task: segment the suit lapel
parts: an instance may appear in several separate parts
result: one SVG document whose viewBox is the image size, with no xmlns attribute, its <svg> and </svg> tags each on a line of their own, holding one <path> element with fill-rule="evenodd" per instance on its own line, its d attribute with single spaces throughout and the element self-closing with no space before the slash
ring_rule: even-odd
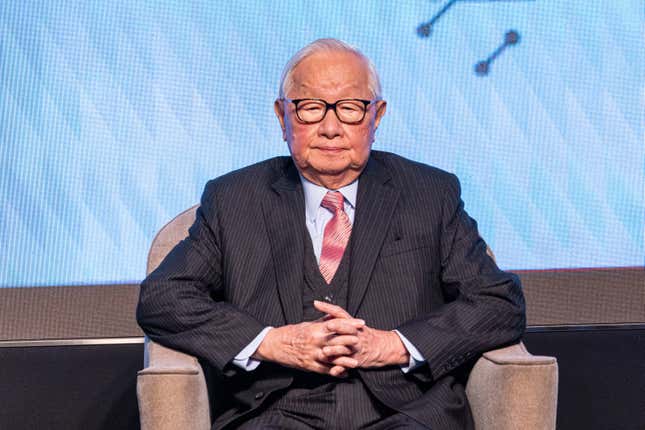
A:
<svg viewBox="0 0 645 430">
<path fill-rule="evenodd" d="M 304 238 L 304 231 L 305 207 L 302 186 L 295 166 L 290 162 L 282 174 L 272 185 L 274 192 L 263 202 L 263 211 L 271 246 L 279 295 L 287 324 L 301 323 L 303 316 L 302 287 L 303 282 Z"/>
<path fill-rule="evenodd" d="M 351 315 L 355 315 L 366 292 L 374 267 L 387 232 L 399 197 L 399 190 L 392 185 L 389 173 L 381 163 L 371 157 L 360 179 L 357 196 L 355 220 L 352 228 L 350 265 L 351 263 L 348 302 L 348 311 Z"/>
</svg>

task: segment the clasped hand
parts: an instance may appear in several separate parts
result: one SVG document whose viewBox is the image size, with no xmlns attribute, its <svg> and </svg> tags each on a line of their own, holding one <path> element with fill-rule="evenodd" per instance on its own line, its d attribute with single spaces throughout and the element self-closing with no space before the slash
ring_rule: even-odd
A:
<svg viewBox="0 0 645 430">
<path fill-rule="evenodd" d="M 315 308 L 326 315 L 317 321 L 288 325 L 271 329 L 267 334 L 254 355 L 257 359 L 275 362 L 286 366 L 338 377 L 345 376 L 349 368 L 369 368 L 408 363 L 409 358 L 407 350 L 395 332 L 379 330 L 367 326 L 364 320 L 354 318 L 341 307 L 324 302 L 314 301 Z"/>
</svg>

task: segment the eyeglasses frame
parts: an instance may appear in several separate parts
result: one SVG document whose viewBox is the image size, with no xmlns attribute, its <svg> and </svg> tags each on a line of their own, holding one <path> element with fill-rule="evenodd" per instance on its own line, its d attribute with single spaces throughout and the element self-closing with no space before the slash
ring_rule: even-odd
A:
<svg viewBox="0 0 645 430">
<path fill-rule="evenodd" d="M 291 99 L 283 96 L 282 100 L 293 103 L 295 107 L 296 115 L 299 121 L 305 124 L 315 124 L 323 121 L 330 109 L 334 111 L 334 113 L 339 121 L 344 124 L 353 125 L 360 124 L 365 118 L 369 105 L 380 100 L 381 99 L 374 99 L 370 100 L 351 98 L 337 100 L 335 103 L 329 103 L 325 100 L 318 98 L 311 98 Z M 343 121 L 339 116 L 336 110 L 337 105 L 342 102 L 345 102 L 350 101 L 360 102 L 364 104 L 363 114 L 360 120 L 353 122 Z M 301 118 L 298 111 L 298 104 L 304 101 L 318 101 L 325 104 L 325 112 L 319 121 L 306 121 Z"/>
</svg>

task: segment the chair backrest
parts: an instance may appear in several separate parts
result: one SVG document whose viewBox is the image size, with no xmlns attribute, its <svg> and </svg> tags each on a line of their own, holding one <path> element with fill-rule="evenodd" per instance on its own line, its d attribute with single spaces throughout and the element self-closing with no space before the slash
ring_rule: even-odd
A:
<svg viewBox="0 0 645 430">
<path fill-rule="evenodd" d="M 162 227 L 153 240 L 148 256 L 146 273 L 148 274 L 155 270 L 161 262 L 174 246 L 188 235 L 188 230 L 195 220 L 196 216 L 196 211 L 200 204 L 196 204 L 182 212 Z M 487 246 L 487 253 L 495 262 L 495 257 L 491 249 Z"/>
<path fill-rule="evenodd" d="M 161 262 L 174 246 L 186 237 L 187 237 L 190 226 L 194 223 L 196 216 L 196 211 L 199 206 L 199 203 L 182 212 L 170 221 L 158 232 L 153 241 L 149 251 L 147 262 L 147 275 L 156 269 Z"/>
</svg>

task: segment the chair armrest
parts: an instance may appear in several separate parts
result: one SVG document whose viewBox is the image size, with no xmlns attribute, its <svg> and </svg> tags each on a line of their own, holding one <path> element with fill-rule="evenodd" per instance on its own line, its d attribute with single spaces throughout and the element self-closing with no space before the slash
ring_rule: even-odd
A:
<svg viewBox="0 0 645 430">
<path fill-rule="evenodd" d="M 526 349 L 523 344 L 519 344 L 487 352 L 477 361 L 470 374 L 466 389 L 466 393 L 470 404 L 477 430 L 512 430 L 516 429 L 537 430 L 555 430 L 558 380 L 558 367 L 555 357 L 533 356 Z"/>
<path fill-rule="evenodd" d="M 211 430 L 209 401 L 205 378 L 200 364 L 194 357 L 165 347 L 146 339 L 145 346 L 144 362 L 145 368 L 137 373 L 137 395 L 140 414 L 141 430 L 149 430 L 194 429 L 199 430 Z"/>
<path fill-rule="evenodd" d="M 201 372 L 201 366 L 197 359 L 189 355 L 166 347 L 152 341 L 146 337 L 144 347 L 144 369 L 138 372 L 139 375 L 156 374 L 197 374 Z"/>
</svg>

